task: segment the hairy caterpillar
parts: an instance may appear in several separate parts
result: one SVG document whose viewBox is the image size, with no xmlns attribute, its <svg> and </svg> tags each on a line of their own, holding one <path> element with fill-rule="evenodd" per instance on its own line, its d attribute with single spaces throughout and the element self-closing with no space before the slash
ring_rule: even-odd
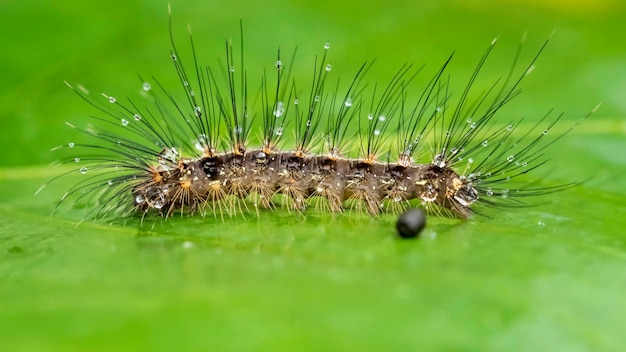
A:
<svg viewBox="0 0 626 352">
<path fill-rule="evenodd" d="M 517 70 L 518 50 L 509 73 L 476 95 L 473 88 L 497 40 L 491 42 L 459 96 L 452 94 L 447 69 L 452 60 L 452 55 L 417 90 L 410 88 L 422 69 L 405 64 L 384 84 L 368 83 L 365 78 L 371 65 L 365 62 L 344 86 L 335 76 L 328 58 L 330 43 L 324 44 L 322 54 L 315 58 L 311 80 L 303 84 L 290 75 L 293 59 L 285 62 L 279 49 L 271 68 L 258 75 L 247 72 L 243 57 L 243 38 L 238 58 L 231 40 L 226 40 L 225 62 L 218 68 L 200 63 L 190 34 L 192 56 L 188 61 L 179 54 L 173 38 L 170 19 L 171 60 L 180 81 L 180 96 L 156 81 L 142 81 L 142 100 L 122 100 L 106 94 L 92 96 L 83 86 L 66 84 L 101 113 L 95 119 L 100 123 L 97 130 L 70 126 L 94 138 L 94 144 L 71 143 L 56 148 L 84 148 L 90 153 L 68 161 L 78 163 L 77 171 L 86 176 L 63 196 L 63 200 L 89 198 L 97 202 L 91 214 L 98 217 L 116 214 L 124 216 L 133 214 L 171 216 L 175 213 L 213 215 L 258 213 L 260 208 L 273 209 L 280 203 L 287 211 L 302 212 L 312 205 L 322 211 L 336 213 L 348 208 L 375 214 L 385 211 L 402 211 L 413 199 L 430 212 L 440 215 L 467 218 L 487 207 L 515 207 L 526 204 L 521 199 L 562 190 L 575 184 L 536 188 L 516 183 L 524 175 L 544 164 L 543 150 L 572 129 L 551 140 L 545 137 L 562 116 L 549 112 L 530 128 L 524 129 L 520 120 L 500 126 L 494 120 L 503 106 L 520 93 L 520 84 L 546 46 L 547 40 L 528 63 Z M 284 137 L 287 131 L 292 131 L 293 139 Z"/>
</svg>

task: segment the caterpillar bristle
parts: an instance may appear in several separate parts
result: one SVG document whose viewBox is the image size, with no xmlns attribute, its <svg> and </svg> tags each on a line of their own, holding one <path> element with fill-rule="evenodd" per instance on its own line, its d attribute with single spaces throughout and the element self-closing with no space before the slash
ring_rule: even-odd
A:
<svg viewBox="0 0 626 352">
<path fill-rule="evenodd" d="M 401 213 L 417 202 L 432 215 L 465 218 L 482 213 L 481 208 L 511 208 L 526 206 L 522 199 L 565 190 L 579 183 L 545 187 L 524 187 L 516 182 L 545 163 L 544 150 L 573 129 L 578 123 L 552 139 L 545 137 L 561 119 L 562 114 L 547 113 L 535 124 L 522 132 L 522 118 L 502 125 L 494 120 L 499 111 L 520 93 L 520 84 L 531 71 L 549 41 L 544 42 L 527 65 L 519 71 L 520 46 L 507 73 L 478 94 L 474 93 L 476 83 L 497 42 L 493 40 L 487 47 L 458 98 L 454 99 L 448 68 L 454 58 L 451 54 L 417 92 L 412 87 L 425 66 L 402 65 L 383 85 L 364 81 L 373 64 L 364 62 L 347 82 L 335 77 L 329 54 L 331 44 L 325 43 L 320 56 L 314 58 L 310 83 L 301 85 L 292 74 L 296 52 L 285 63 L 280 48 L 269 70 L 252 76 L 245 66 L 243 25 L 240 24 L 239 49 L 230 38 L 225 40 L 225 56 L 220 69 L 201 63 L 189 28 L 190 61 L 181 55 L 176 46 L 170 17 L 169 25 L 170 55 L 180 86 L 182 98 L 153 78 L 151 82 L 140 78 L 142 103 L 129 98 L 121 102 L 110 94 L 93 95 L 81 85 L 64 83 L 81 98 L 97 110 L 97 128 L 69 126 L 94 139 L 93 144 L 73 143 L 53 149 L 72 148 L 90 150 L 90 154 L 67 161 L 80 164 L 79 173 L 88 175 L 68 190 L 61 202 L 97 202 L 87 215 L 97 218 L 136 215 L 143 219 L 154 214 L 167 218 L 177 215 L 226 216 L 261 215 L 262 209 L 301 214 L 311 211 L 336 214 L 344 211 L 374 215 L 384 212 Z M 250 99 L 249 90 L 257 86 L 256 99 Z"/>
</svg>

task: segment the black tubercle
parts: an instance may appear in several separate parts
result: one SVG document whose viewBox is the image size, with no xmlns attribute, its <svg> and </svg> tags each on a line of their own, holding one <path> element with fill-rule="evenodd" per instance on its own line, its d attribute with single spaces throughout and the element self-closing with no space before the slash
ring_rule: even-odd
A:
<svg viewBox="0 0 626 352">
<path fill-rule="evenodd" d="M 223 163 L 218 157 L 206 157 L 200 160 L 200 164 L 202 168 L 208 179 L 214 180 L 219 179 L 219 175 L 220 171 L 219 171 Z"/>
</svg>

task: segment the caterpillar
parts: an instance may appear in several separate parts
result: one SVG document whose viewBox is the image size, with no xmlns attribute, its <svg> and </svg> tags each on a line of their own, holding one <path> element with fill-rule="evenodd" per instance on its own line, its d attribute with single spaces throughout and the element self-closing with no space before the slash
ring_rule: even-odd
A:
<svg viewBox="0 0 626 352">
<path fill-rule="evenodd" d="M 453 94 L 449 68 L 454 55 L 450 56 L 415 89 L 416 81 L 423 76 L 424 66 L 403 65 L 388 80 L 381 83 L 367 82 L 366 77 L 373 63 L 365 62 L 345 81 L 335 76 L 329 59 L 330 43 L 325 43 L 314 60 L 312 74 L 304 84 L 291 73 L 296 53 L 286 60 L 279 49 L 269 68 L 256 75 L 247 71 L 243 53 L 243 33 L 241 29 L 239 53 L 231 39 L 226 39 L 224 60 L 218 67 L 201 63 L 189 30 L 191 58 L 181 56 L 175 43 L 170 15 L 170 58 L 180 84 L 176 93 L 155 80 L 140 79 L 141 93 L 140 99 L 120 99 L 108 94 L 92 94 L 82 86 L 66 83 L 75 93 L 98 111 L 96 127 L 83 128 L 67 123 L 71 127 L 93 138 L 94 143 L 70 143 L 53 149 L 69 148 L 82 149 L 85 153 L 66 162 L 78 164 L 70 173 L 84 174 L 83 179 L 69 189 L 57 206 L 69 199 L 88 200 L 94 204 L 89 215 L 94 217 L 119 216 L 162 216 L 167 218 L 176 214 L 225 215 L 260 214 L 261 210 L 281 207 L 289 212 L 304 213 L 308 207 L 335 214 L 347 209 L 374 215 L 384 212 L 400 212 L 415 202 L 432 214 L 466 219 L 489 209 L 525 206 L 524 199 L 564 190 L 577 182 L 547 187 L 529 186 L 525 175 L 546 164 L 544 150 L 578 125 L 585 117 L 555 138 L 545 137 L 564 115 L 549 111 L 530 127 L 524 128 L 523 120 L 497 122 L 501 109 L 521 93 L 520 84 L 533 67 L 550 39 L 544 42 L 530 61 L 518 69 L 521 45 L 513 58 L 510 70 L 480 93 L 475 93 L 476 83 L 498 40 L 493 40 L 488 46 L 458 97 Z"/>
</svg>

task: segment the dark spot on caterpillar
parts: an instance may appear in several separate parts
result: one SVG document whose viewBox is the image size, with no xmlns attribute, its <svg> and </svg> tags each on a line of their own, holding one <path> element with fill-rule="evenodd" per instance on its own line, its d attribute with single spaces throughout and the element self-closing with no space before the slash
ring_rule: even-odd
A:
<svg viewBox="0 0 626 352">
<path fill-rule="evenodd" d="M 200 160 L 200 165 L 201 165 L 204 172 L 207 176 L 207 178 L 212 179 L 217 179 L 219 175 L 218 176 L 219 170 L 219 164 L 218 158 L 214 157 L 209 157 L 211 158 L 204 158 Z"/>
</svg>

